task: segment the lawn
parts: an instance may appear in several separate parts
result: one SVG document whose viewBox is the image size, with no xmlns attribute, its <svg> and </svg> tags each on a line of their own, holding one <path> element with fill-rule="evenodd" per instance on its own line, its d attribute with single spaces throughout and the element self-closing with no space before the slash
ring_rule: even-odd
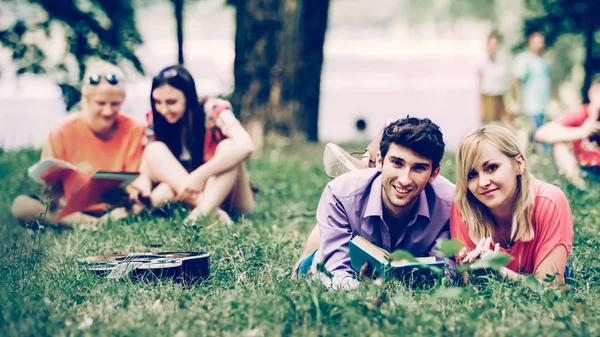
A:
<svg viewBox="0 0 600 337">
<path fill-rule="evenodd" d="M 372 336 L 404 335 L 497 336 L 600 336 L 600 263 L 598 259 L 600 228 L 598 201 L 600 184 L 592 183 L 586 192 L 576 190 L 557 180 L 544 158 L 534 158 L 539 163 L 531 165 L 536 176 L 560 185 L 569 198 L 575 221 L 575 240 L 570 260 L 577 276 L 570 286 L 544 289 L 524 283 L 515 283 L 494 278 L 462 287 L 445 280 L 438 281 L 431 287 L 410 287 L 393 280 L 383 283 L 365 282 L 356 291 L 329 291 L 317 284 L 289 278 L 290 267 L 301 252 L 303 242 L 315 221 L 314 214 L 322 189 L 328 181 L 321 164 L 322 144 L 293 144 L 279 143 L 250 159 L 248 163 L 253 183 L 259 187 L 257 213 L 239 219 L 231 227 L 208 221 L 195 227 L 182 226 L 183 212 L 169 218 L 144 215 L 117 222 L 108 222 L 96 230 L 57 231 L 50 228 L 34 232 L 19 225 L 9 214 L 11 200 L 19 193 L 38 193 L 41 188 L 26 177 L 26 168 L 38 159 L 39 151 L 28 150 L 0 152 L 0 304 L 0 336 L 66 336 L 75 335 L 112 336 L 269 336 L 290 335 L 313 336 L 329 335 Z M 117 252 L 143 252 L 152 250 L 208 251 L 211 255 L 211 278 L 198 286 L 185 286 L 169 281 L 147 283 L 128 280 L 109 280 L 100 278 L 80 268 L 74 261 L 79 257 Z M 454 181 L 454 157 L 449 153 L 443 161 L 442 174 Z"/>
</svg>

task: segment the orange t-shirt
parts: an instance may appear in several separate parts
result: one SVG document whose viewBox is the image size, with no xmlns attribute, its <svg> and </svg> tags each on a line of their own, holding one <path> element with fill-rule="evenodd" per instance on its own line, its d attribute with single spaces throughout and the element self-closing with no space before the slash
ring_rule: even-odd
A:
<svg viewBox="0 0 600 337">
<path fill-rule="evenodd" d="M 510 254 L 505 248 L 500 248 L 502 252 L 512 256 L 513 260 L 506 267 L 515 272 L 533 274 L 540 264 L 551 252 L 556 246 L 563 245 L 569 256 L 574 236 L 572 214 L 568 202 L 563 192 L 556 186 L 536 180 L 533 181 L 534 205 L 532 214 L 533 218 L 534 236 L 533 240 L 526 242 L 520 240 L 515 242 L 511 249 Z M 450 226 L 451 238 L 461 240 L 470 251 L 477 246 L 470 238 L 468 227 L 463 221 L 461 213 L 454 202 L 451 209 Z M 495 242 L 492 242 L 490 248 L 494 248 Z"/>
<path fill-rule="evenodd" d="M 95 135 L 87 123 L 83 120 L 79 114 L 73 114 L 61 121 L 52 128 L 42 148 L 41 159 L 53 158 L 66 161 L 74 165 L 84 174 L 91 176 L 98 171 L 117 171 L 138 172 L 143 152 L 142 142 L 145 134 L 146 125 L 124 115 L 119 115 L 117 119 L 117 129 L 113 137 L 109 140 L 102 140 Z M 65 187 L 65 196 L 69 197 L 73 191 Z M 93 210 L 100 210 L 104 208 L 99 205 L 93 207 Z"/>
</svg>

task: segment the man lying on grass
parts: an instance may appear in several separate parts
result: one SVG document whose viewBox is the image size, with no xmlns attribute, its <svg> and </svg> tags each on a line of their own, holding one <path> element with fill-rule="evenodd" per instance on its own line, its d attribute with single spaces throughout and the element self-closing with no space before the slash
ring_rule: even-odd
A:
<svg viewBox="0 0 600 337">
<path fill-rule="evenodd" d="M 388 251 L 403 249 L 418 257 L 433 255 L 432 251 L 438 239 L 449 239 L 449 225 L 450 209 L 454 193 L 454 185 L 443 177 L 438 177 L 445 144 L 439 127 L 428 119 L 406 118 L 395 121 L 385 128 L 376 159 L 376 167 L 352 171 L 335 179 L 326 186 L 317 208 L 318 235 L 310 235 L 306 246 L 319 248 L 301 260 L 296 271 L 300 274 L 316 273 L 318 264 L 322 261 L 326 270 L 332 273 L 332 278 L 317 274 L 326 286 L 336 289 L 350 289 L 359 286 L 351 265 L 349 254 L 349 240 L 357 234 L 374 244 Z"/>
</svg>

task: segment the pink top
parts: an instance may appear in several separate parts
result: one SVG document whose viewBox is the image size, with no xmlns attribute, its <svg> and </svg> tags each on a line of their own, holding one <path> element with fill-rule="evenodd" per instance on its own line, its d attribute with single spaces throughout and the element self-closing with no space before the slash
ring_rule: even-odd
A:
<svg viewBox="0 0 600 337">
<path fill-rule="evenodd" d="M 533 215 L 534 236 L 533 240 L 526 242 L 516 241 L 509 252 L 501 247 L 501 251 L 515 258 L 506 267 L 515 272 L 533 274 L 544 259 L 559 245 L 563 245 L 569 256 L 574 236 L 572 214 L 567 199 L 561 190 L 556 186 L 534 179 L 533 185 L 534 199 Z M 450 226 L 451 237 L 462 241 L 470 251 L 477 246 L 470 238 L 468 227 L 463 221 L 461 213 L 454 202 L 451 209 Z M 496 245 L 493 241 L 490 248 Z"/>
<path fill-rule="evenodd" d="M 578 162 L 581 166 L 600 166 L 600 148 L 598 144 L 589 140 L 588 137 L 584 139 L 576 140 L 572 142 L 574 155 L 575 155 Z M 564 126 L 571 127 L 580 127 L 589 117 L 589 110 L 588 112 L 589 105 L 585 104 L 578 108 L 566 111 L 559 119 L 559 123 Z"/>
<path fill-rule="evenodd" d="M 231 111 L 232 107 L 230 102 L 216 98 L 206 98 L 201 100 L 204 105 L 206 119 L 205 123 L 206 129 L 204 145 L 204 162 L 208 161 L 214 157 L 218 143 L 225 138 L 223 131 L 224 130 L 234 124 L 239 124 L 239 122 L 233 115 Z M 151 110 L 145 114 L 149 125 L 146 141 L 154 141 L 155 137 L 152 126 L 153 125 L 152 110 Z"/>
</svg>

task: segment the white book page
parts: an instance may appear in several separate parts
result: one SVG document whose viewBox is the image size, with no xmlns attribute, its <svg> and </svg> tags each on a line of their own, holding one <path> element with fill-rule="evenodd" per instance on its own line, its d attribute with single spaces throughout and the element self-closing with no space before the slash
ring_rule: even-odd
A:
<svg viewBox="0 0 600 337">
<path fill-rule="evenodd" d="M 35 181 L 39 183 L 43 184 L 45 183 L 41 178 L 42 176 L 47 175 L 55 171 L 62 169 L 67 169 L 78 170 L 75 166 L 65 161 L 54 159 L 46 159 L 39 162 L 28 168 L 28 176 Z"/>
</svg>

